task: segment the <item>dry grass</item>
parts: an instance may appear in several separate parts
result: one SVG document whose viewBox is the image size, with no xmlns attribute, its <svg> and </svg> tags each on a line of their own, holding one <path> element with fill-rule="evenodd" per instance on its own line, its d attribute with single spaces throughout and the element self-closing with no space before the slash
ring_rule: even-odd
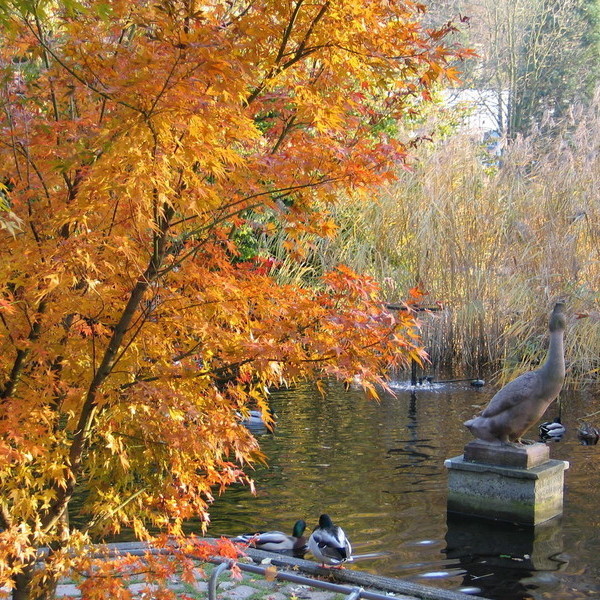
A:
<svg viewBox="0 0 600 600">
<path fill-rule="evenodd" d="M 365 204 L 348 198 L 335 208 L 335 217 L 342 227 L 336 240 L 319 241 L 301 272 L 287 275 L 307 277 L 341 261 L 380 280 L 389 301 L 405 298 L 407 290 L 419 281 L 428 290 L 431 302 L 442 301 L 446 310 L 422 318 L 424 341 L 434 363 L 462 368 L 466 372 L 485 367 L 502 368 L 500 379 L 505 380 L 538 363 L 545 356 L 547 317 L 556 299 L 565 299 L 571 313 L 596 311 L 600 300 L 600 103 L 595 110 L 576 112 L 553 142 L 537 136 L 514 142 L 504 155 L 501 168 L 486 165 L 480 145 L 461 135 L 421 150 L 413 171 L 401 173 L 399 182 Z M 595 382 L 600 362 L 600 319 L 570 320 L 566 337 L 571 383 Z"/>
</svg>

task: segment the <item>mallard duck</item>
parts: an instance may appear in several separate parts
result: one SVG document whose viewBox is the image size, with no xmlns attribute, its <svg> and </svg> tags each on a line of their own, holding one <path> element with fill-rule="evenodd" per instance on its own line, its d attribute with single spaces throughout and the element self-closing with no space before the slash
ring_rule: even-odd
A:
<svg viewBox="0 0 600 600">
<path fill-rule="evenodd" d="M 539 433 L 541 441 L 560 441 L 566 432 L 565 426 L 561 422 L 561 417 L 557 417 L 552 421 L 542 422 L 539 427 Z"/>
<path fill-rule="evenodd" d="M 583 446 L 584 445 L 597 445 L 600 438 L 600 430 L 588 423 L 584 423 L 579 427 L 577 431 L 577 435 Z"/>
<path fill-rule="evenodd" d="M 292 553 L 295 555 L 303 555 L 306 550 L 306 539 L 303 534 L 306 528 L 306 522 L 300 519 L 295 522 L 292 532 L 292 536 L 280 531 L 271 531 L 259 532 L 252 534 L 246 534 L 233 538 L 232 541 L 240 543 L 244 543 L 251 547 L 265 551 L 281 553 Z"/>
<path fill-rule="evenodd" d="M 254 433 L 260 433 L 272 431 L 274 426 L 274 422 L 276 418 L 275 414 L 270 415 L 272 421 L 268 426 L 260 410 L 250 410 L 247 416 L 243 417 L 241 413 L 237 413 L 241 424 Z"/>
<path fill-rule="evenodd" d="M 250 428 L 255 427 L 264 427 L 267 425 L 263 419 L 261 412 L 257 410 L 250 410 L 247 417 L 241 417 L 241 423 L 245 426 Z"/>
<path fill-rule="evenodd" d="M 330 565 L 341 567 L 342 563 L 349 562 L 353 560 L 351 555 L 352 551 L 351 545 L 345 533 L 341 527 L 334 525 L 330 517 L 326 514 L 322 514 L 319 519 L 319 525 L 313 531 L 308 540 L 308 548 L 313 555 L 323 566 Z"/>
<path fill-rule="evenodd" d="M 522 437 L 543 414 L 548 407 L 558 396 L 562 388 L 565 375 L 564 347 L 563 342 L 566 319 L 564 312 L 565 304 L 557 301 L 549 319 L 550 342 L 546 361 L 540 368 L 520 375 L 497 392 L 481 414 L 466 422 L 465 425 L 475 437 L 493 443 L 520 442 Z"/>
</svg>

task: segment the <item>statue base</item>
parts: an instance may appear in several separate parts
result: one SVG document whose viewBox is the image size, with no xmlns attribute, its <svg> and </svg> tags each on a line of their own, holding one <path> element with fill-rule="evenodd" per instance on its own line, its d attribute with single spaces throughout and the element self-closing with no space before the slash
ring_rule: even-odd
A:
<svg viewBox="0 0 600 600">
<path fill-rule="evenodd" d="M 520 445 L 488 443 L 477 439 L 465 446 L 465 454 L 446 460 L 444 464 L 448 469 L 448 512 L 522 524 L 537 525 L 562 514 L 563 500 L 564 472 L 569 466 L 565 461 L 548 459 L 548 446 L 537 443 Z"/>
<path fill-rule="evenodd" d="M 469 462 L 474 462 L 511 467 L 528 469 L 546 462 L 549 460 L 549 448 L 546 444 L 531 442 L 527 442 L 520 444 L 513 443 L 503 444 L 492 443 L 477 439 L 466 444 L 464 451 L 464 459 Z"/>
</svg>

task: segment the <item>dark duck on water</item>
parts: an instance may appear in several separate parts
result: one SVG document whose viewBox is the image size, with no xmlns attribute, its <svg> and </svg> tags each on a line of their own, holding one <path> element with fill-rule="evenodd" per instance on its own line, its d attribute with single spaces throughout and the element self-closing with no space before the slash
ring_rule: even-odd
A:
<svg viewBox="0 0 600 600">
<path fill-rule="evenodd" d="M 562 405 L 560 397 L 557 401 L 558 407 L 558 415 L 551 421 L 546 421 L 541 423 L 538 428 L 540 440 L 544 442 L 557 442 L 561 441 L 566 432 L 566 428 L 562 423 Z"/>
<path fill-rule="evenodd" d="M 560 416 L 558 416 L 552 421 L 547 421 L 540 424 L 539 430 L 540 440 L 547 442 L 557 442 L 561 440 L 566 432 L 566 427 L 562 424 Z"/>
<path fill-rule="evenodd" d="M 600 430 L 592 425 L 588 423 L 584 423 L 579 426 L 577 432 L 577 436 L 582 445 L 590 446 L 588 445 L 597 445 L 600 438 Z"/>
<path fill-rule="evenodd" d="M 549 320 L 550 341 L 546 360 L 542 366 L 535 370 L 522 374 L 498 391 L 481 414 L 464 423 L 475 437 L 493 443 L 521 442 L 521 438 L 541 417 L 552 402 L 558 397 L 563 385 L 565 374 L 564 348 L 563 341 L 566 322 L 564 302 L 556 302 Z"/>
</svg>

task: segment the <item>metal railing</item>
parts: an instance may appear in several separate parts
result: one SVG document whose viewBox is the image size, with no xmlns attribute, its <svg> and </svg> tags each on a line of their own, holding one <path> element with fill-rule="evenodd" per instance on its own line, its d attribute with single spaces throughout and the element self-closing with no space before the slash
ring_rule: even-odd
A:
<svg viewBox="0 0 600 600">
<path fill-rule="evenodd" d="M 324 570 L 316 563 L 253 549 L 246 549 L 248 557 L 255 561 L 268 560 L 270 568 L 260 566 L 216 555 L 204 561 L 217 565 L 208 582 L 209 600 L 217 600 L 217 579 L 220 574 L 234 566 L 242 571 L 263 576 L 267 579 L 277 579 L 346 595 L 346 600 L 487 600 L 481 597 L 443 589 L 431 588 L 400 580 L 372 581 L 381 577 L 349 569 L 335 570 L 337 576 L 344 577 L 349 585 L 345 585 L 303 576 L 289 570 L 278 569 L 273 574 L 273 568 L 312 570 L 319 575 L 323 575 Z M 155 554 L 172 554 L 173 548 L 153 548 L 144 543 L 135 543 L 108 544 L 109 553 L 98 553 L 97 557 L 111 557 L 127 555 L 134 556 L 142 556 L 148 553 Z M 388 589 L 387 593 L 379 593 L 372 590 L 377 589 Z M 200 560 L 196 555 L 184 553 L 189 558 Z M 206 538 L 207 542 L 214 542 L 214 539 Z M 361 585 L 353 585 L 353 579 Z M 362 585 L 370 587 L 365 590 Z M 382 583 L 388 584 L 383 588 Z M 397 584 L 390 587 L 390 583 Z"/>
<path fill-rule="evenodd" d="M 360 587 L 351 587 L 313 579 L 285 571 L 278 570 L 274 575 L 275 579 L 314 587 L 346 595 L 345 600 L 357 600 L 362 597 L 366 600 L 390 600 L 390 595 L 380 594 L 366 590 Z M 209 561 L 218 564 L 211 574 L 208 584 L 208 596 L 209 600 L 218 600 L 216 592 L 218 578 L 221 574 L 235 565 L 238 568 L 243 571 L 264 576 L 268 575 L 266 568 L 244 563 L 240 563 L 229 559 L 222 560 L 214 558 Z"/>
</svg>

